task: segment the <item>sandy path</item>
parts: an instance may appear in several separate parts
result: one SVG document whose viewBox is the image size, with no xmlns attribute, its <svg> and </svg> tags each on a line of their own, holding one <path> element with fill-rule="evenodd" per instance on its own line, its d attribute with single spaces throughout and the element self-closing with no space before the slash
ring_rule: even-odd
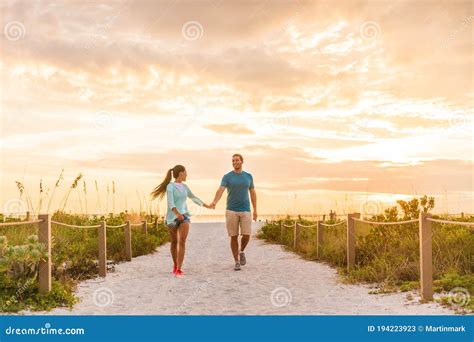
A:
<svg viewBox="0 0 474 342">
<path fill-rule="evenodd" d="M 81 300 L 73 309 L 56 309 L 48 314 L 145 314 L 164 315 L 173 314 L 217 315 L 244 314 L 285 314 L 322 315 L 347 314 L 454 314 L 451 310 L 446 309 L 435 303 L 419 304 L 415 300 L 408 302 L 405 294 L 372 295 L 368 287 L 359 285 L 345 285 L 338 282 L 335 270 L 322 263 L 306 261 L 294 254 L 284 251 L 281 246 L 268 244 L 258 239 L 251 240 L 247 250 L 247 263 L 240 272 L 233 271 L 233 263 L 224 224 L 220 223 L 193 223 L 187 245 L 187 253 L 184 268 L 186 277 L 176 278 L 170 274 L 172 262 L 169 253 L 169 244 L 162 246 L 153 254 L 134 258 L 132 262 L 117 264 L 115 273 L 109 273 L 106 279 L 99 278 L 83 282 L 78 287 L 78 295 Z M 259 223 L 253 223 L 255 232 Z M 28 314 L 46 314 L 40 313 L 24 312 Z"/>
</svg>

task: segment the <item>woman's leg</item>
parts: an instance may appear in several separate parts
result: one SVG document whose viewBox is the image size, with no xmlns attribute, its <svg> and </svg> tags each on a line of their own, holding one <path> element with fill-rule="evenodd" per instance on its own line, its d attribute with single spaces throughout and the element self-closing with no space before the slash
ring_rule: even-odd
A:
<svg viewBox="0 0 474 342">
<path fill-rule="evenodd" d="M 174 266 L 177 267 L 178 263 L 178 230 L 175 228 L 168 228 L 168 229 L 170 236 L 170 242 L 171 242 L 170 246 L 170 250 L 172 257 Z"/>
<path fill-rule="evenodd" d="M 181 269 L 184 260 L 185 252 L 185 245 L 189 230 L 190 224 L 189 222 L 185 222 L 180 224 L 178 230 L 178 258 L 177 265 L 178 269 Z"/>
</svg>

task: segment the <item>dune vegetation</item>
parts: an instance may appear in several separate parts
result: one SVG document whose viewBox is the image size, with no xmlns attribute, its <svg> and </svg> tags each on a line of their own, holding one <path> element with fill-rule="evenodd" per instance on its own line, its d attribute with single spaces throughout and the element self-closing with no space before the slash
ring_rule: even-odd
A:
<svg viewBox="0 0 474 342">
<path fill-rule="evenodd" d="M 66 227 L 51 223 L 52 247 L 51 251 L 52 267 L 52 291 L 46 294 L 40 294 L 38 290 L 38 273 L 39 261 L 48 256 L 44 245 L 38 242 L 38 223 L 18 225 L 0 226 L 0 311 L 11 312 L 28 309 L 33 310 L 49 310 L 58 306 L 72 306 L 77 300 L 74 294 L 75 287 L 79 281 L 98 276 L 98 228 L 78 228 Z M 107 193 L 105 199 L 100 197 L 98 183 L 95 181 L 96 200 L 93 206 L 87 202 L 87 186 L 82 174 L 79 174 L 65 191 L 59 203 L 59 207 L 51 216 L 52 221 L 78 226 L 94 226 L 105 220 L 107 225 L 116 226 L 124 224 L 128 219 L 131 223 L 150 222 L 147 234 L 139 227 L 132 227 L 132 252 L 134 257 L 154 252 L 157 247 L 168 241 L 168 232 L 160 217 L 150 211 L 145 212 L 141 207 L 144 202 L 140 202 L 140 211 L 136 212 L 123 211 L 115 214 L 115 182 L 107 186 Z M 17 180 L 16 184 L 19 192 L 18 202 L 28 210 L 28 217 L 24 213 L 0 214 L 0 222 L 22 222 L 36 219 L 38 214 L 51 211 L 51 206 L 63 179 L 63 170 L 59 176 L 51 191 L 45 189 L 41 181 L 39 185 L 39 201 L 34 204 L 24 185 Z M 109 271 L 113 271 L 114 264 L 126 260 L 124 228 L 111 228 L 107 229 L 107 262 Z M 81 213 L 72 214 L 67 212 L 68 202 L 72 196 L 77 196 L 80 204 Z M 104 215 L 87 213 L 91 207 L 110 213 Z"/>
<path fill-rule="evenodd" d="M 297 222 L 303 225 L 314 225 L 314 221 L 297 218 L 286 217 L 269 222 L 262 227 L 258 234 L 260 238 L 272 243 L 278 243 L 308 259 L 326 262 L 337 268 L 344 281 L 355 283 L 360 282 L 374 284 L 378 286 L 375 292 L 415 290 L 419 288 L 419 249 L 418 222 L 386 226 L 355 222 L 356 240 L 356 258 L 354 270 L 348 271 L 346 265 L 346 236 L 347 222 L 336 226 L 322 228 L 322 241 L 318 258 L 316 227 L 302 228 L 296 250 L 293 245 L 294 229 L 284 226 L 290 226 Z M 447 305 L 451 304 L 460 312 L 473 312 L 474 302 L 471 298 L 474 294 L 474 227 L 432 222 L 432 236 L 434 291 L 445 294 L 439 300 Z M 382 213 L 363 219 L 380 222 L 392 222 L 418 219 L 420 211 L 429 213 L 434 207 L 434 199 L 425 196 L 419 199 L 414 197 L 411 201 L 397 201 L 398 205 L 387 209 Z M 434 218 L 463 222 L 474 222 L 474 216 L 455 217 L 448 215 L 433 215 Z M 334 224 L 341 221 L 334 218 L 323 223 Z"/>
</svg>

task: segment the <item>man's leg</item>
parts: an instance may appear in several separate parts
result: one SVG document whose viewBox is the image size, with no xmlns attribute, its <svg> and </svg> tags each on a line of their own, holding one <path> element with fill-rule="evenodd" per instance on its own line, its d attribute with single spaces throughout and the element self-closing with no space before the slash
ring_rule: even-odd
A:
<svg viewBox="0 0 474 342">
<path fill-rule="evenodd" d="M 240 251 L 242 251 L 243 252 L 249 241 L 250 237 L 250 235 L 242 235 L 241 238 L 241 244 Z"/>
<path fill-rule="evenodd" d="M 226 225 L 228 233 L 228 235 L 230 238 L 230 245 L 231 249 L 235 262 L 238 262 L 239 247 L 238 236 L 238 228 L 239 222 L 238 213 L 234 212 L 235 211 L 226 210 Z"/>
<path fill-rule="evenodd" d="M 251 219 L 250 212 L 243 212 L 238 214 L 240 214 L 240 225 L 241 241 L 239 254 L 240 264 L 242 265 L 246 265 L 247 261 L 244 251 L 250 239 L 251 231 Z"/>
<path fill-rule="evenodd" d="M 252 221 L 250 212 L 243 212 L 241 213 L 240 214 L 240 232 L 242 236 L 241 239 L 241 246 L 240 250 L 243 252 L 249 241 L 251 233 L 251 227 Z"/>
<path fill-rule="evenodd" d="M 239 262 L 239 248 L 238 237 L 237 235 L 235 236 L 231 236 L 231 242 L 230 240 L 232 253 L 233 254 L 234 260 L 236 263 Z"/>
</svg>

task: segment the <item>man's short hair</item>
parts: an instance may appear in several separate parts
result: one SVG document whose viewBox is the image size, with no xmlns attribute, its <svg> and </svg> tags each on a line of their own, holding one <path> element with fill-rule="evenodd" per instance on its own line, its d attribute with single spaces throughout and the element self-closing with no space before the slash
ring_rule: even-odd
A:
<svg viewBox="0 0 474 342">
<path fill-rule="evenodd" d="M 235 156 L 239 157 L 242 162 L 243 162 L 243 158 L 241 154 L 235 153 L 237 154 L 235 154 L 231 157 L 235 157 Z"/>
</svg>

